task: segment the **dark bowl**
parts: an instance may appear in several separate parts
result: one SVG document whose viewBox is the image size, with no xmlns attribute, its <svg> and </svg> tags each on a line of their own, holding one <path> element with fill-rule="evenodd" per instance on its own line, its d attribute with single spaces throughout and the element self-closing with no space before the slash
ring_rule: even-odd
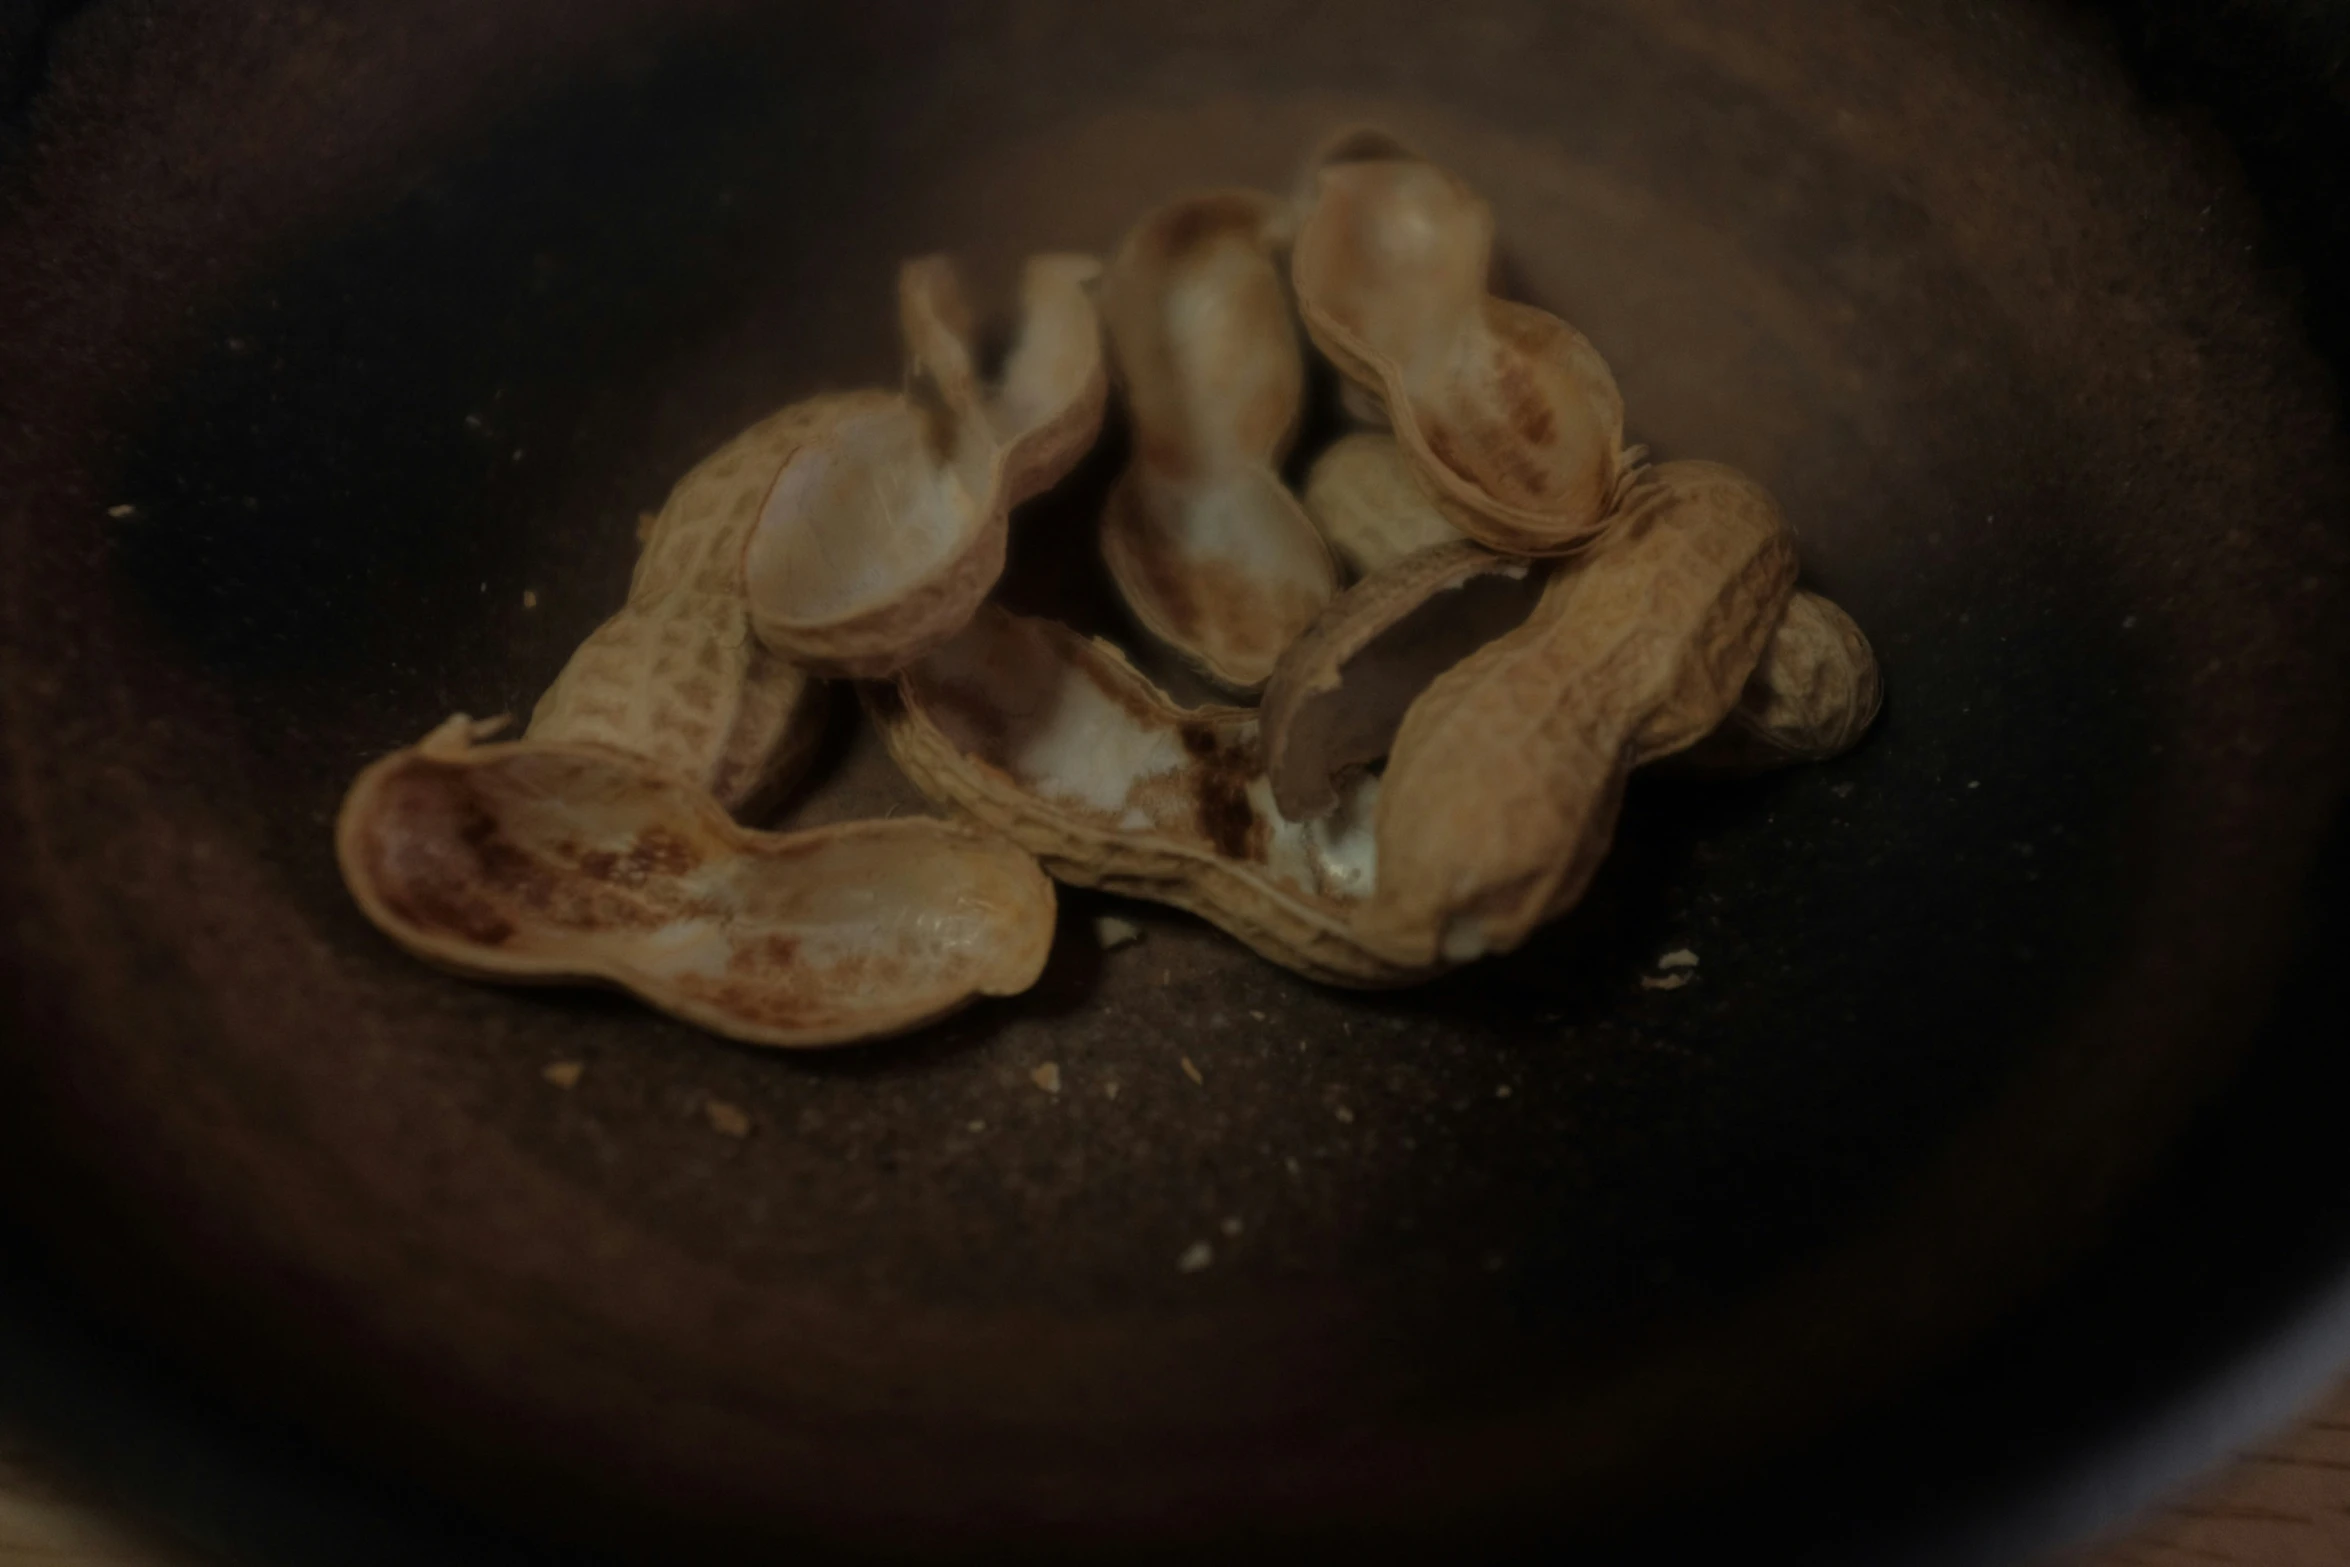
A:
<svg viewBox="0 0 2350 1567">
<path fill-rule="evenodd" d="M 2334 7 L 1686 3 L 753 5 L 447 0 L 247 8 L 99 0 L 30 30 L 0 177 L 0 1016 L 0 1313 L 15 1408 L 203 1539 L 284 1560 L 702 1559 L 778 1548 L 941 1557 L 1552 1551 L 1659 1558 L 1729 1540 L 1744 1558 L 1994 1557 L 2096 1524 L 2308 1392 L 2339 1348 L 2349 1183 L 2336 1158 L 2350 600 L 2345 441 L 2326 352 L 2342 343 L 2344 20 Z M 1317 135 L 1365 119 L 1404 133 L 1492 199 L 1511 289 L 1576 321 L 1618 369 L 1636 440 L 1754 472 L 1797 520 L 1808 574 L 1872 632 L 1891 694 L 1872 739 L 1837 763 L 1739 783 L 1644 779 L 1587 904 L 1513 957 L 1400 996 L 1318 990 L 1172 912 L 1118 905 L 1146 939 L 1104 954 L 1078 892 L 1043 984 L 903 1042 L 816 1056 L 728 1047 L 607 995 L 469 987 L 403 959 L 343 895 L 327 824 L 354 770 L 454 711 L 521 711 L 624 591 L 638 514 L 722 437 L 808 392 L 895 381 L 893 265 L 943 247 L 998 284 L 1031 249 L 1105 248 L 1153 201 L 1202 183 L 1285 187 Z M 1115 446 L 1018 518 L 1009 594 L 1108 630 L 1090 533 Z M 794 820 L 921 808 L 871 741 L 843 726 Z M 1659 953 L 1700 955 L 1685 989 L 1643 988 Z M 709 1097 L 746 1109 L 754 1136 L 715 1136 Z"/>
</svg>

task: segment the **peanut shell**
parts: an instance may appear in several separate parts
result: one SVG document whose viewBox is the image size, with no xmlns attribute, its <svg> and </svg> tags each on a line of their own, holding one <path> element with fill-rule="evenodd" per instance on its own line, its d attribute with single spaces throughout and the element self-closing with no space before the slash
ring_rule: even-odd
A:
<svg viewBox="0 0 2350 1567">
<path fill-rule="evenodd" d="M 914 372 L 907 393 L 818 400 L 827 417 L 774 476 L 746 545 L 743 568 L 753 630 L 769 649 L 820 672 L 863 677 L 886 675 L 957 632 L 1002 574 L 1011 508 L 1056 483 L 1095 440 L 1108 394 L 1098 320 L 1089 292 L 1099 265 L 1089 256 L 1032 256 L 1023 274 L 1021 331 L 997 382 L 983 386 L 977 373 L 972 320 L 952 267 L 936 256 L 907 263 L 900 275 L 900 317 Z"/>
<path fill-rule="evenodd" d="M 698 783 L 728 810 L 747 817 L 771 806 L 802 769 L 823 728 L 824 687 L 801 669 L 762 646 L 751 633 L 741 567 L 742 550 L 767 489 L 808 438 L 825 427 L 834 406 L 877 407 L 887 395 L 866 392 L 794 405 L 759 422 L 721 447 L 681 479 L 646 532 L 626 605 L 585 640 L 534 707 L 526 740 L 602 745 L 654 760 Z"/>
<path fill-rule="evenodd" d="M 869 709 L 901 769 L 932 799 L 954 806 L 1028 850 L 1059 880 L 1167 903 L 1199 914 L 1273 961 L 1324 983 L 1387 987 L 1424 979 L 1448 966 L 1441 957 L 1398 964 L 1364 947 L 1351 927 L 1375 876 L 1370 823 L 1378 782 L 1360 778 L 1331 818 L 1307 825 L 1282 818 L 1255 763 L 1257 717 L 1249 709 L 1176 707 L 1109 644 L 989 605 L 956 640 L 901 672 L 893 686 L 862 687 Z"/>
<path fill-rule="evenodd" d="M 1780 510 L 1764 488 L 1732 469 L 1711 463 L 1673 462 L 1643 472 L 1625 495 L 1621 521 L 1605 544 L 1556 571 L 1528 622 L 1483 648 L 1434 681 L 1410 707 L 1392 748 L 1377 807 L 1378 884 L 1356 925 L 1363 937 L 1396 962 L 1464 961 L 1516 948 L 1532 930 L 1579 900 L 1610 844 L 1626 776 L 1635 767 L 1694 745 L 1730 714 L 1779 621 L 1796 574 L 1796 553 Z"/>
<path fill-rule="evenodd" d="M 1882 686 L 1878 663 L 1864 634 L 1848 614 L 1823 595 L 1800 589 L 1794 593 L 1736 708 L 1717 729 L 1679 759 L 1690 769 L 1748 772 L 1831 758 L 1855 747 L 1881 710 Z"/>
<path fill-rule="evenodd" d="M 1421 486 L 1455 528 L 1497 550 L 1530 555 L 1562 554 L 1586 545 L 1604 529 L 1621 480 L 1638 458 L 1623 448 L 1623 405 L 1612 375 L 1596 349 L 1568 323 L 1532 306 L 1498 299 L 1488 292 L 1493 232 L 1491 210 L 1460 180 L 1388 139 L 1358 131 L 1321 154 L 1309 174 L 1311 195 L 1294 244 L 1292 274 L 1301 317 L 1312 340 L 1347 379 L 1377 397 Z"/>
<path fill-rule="evenodd" d="M 1523 558 L 1500 556 L 1464 540 L 1414 553 L 1347 590 L 1284 656 L 1266 690 L 1260 722 L 1265 766 L 1276 803 L 1290 820 L 1315 820 L 1338 806 L 1345 776 L 1386 756 L 1407 709 L 1436 677 L 1529 617 L 1542 591 L 1543 573 Z"/>
<path fill-rule="evenodd" d="M 512 983 L 600 983 L 617 987 L 682 1020 L 747 1043 L 795 1047 L 830 1045 L 906 1032 L 981 997 L 1021 992 L 1041 973 L 1054 931 L 1055 895 L 1032 859 L 1009 843 L 942 820 L 894 818 L 778 835 L 739 827 L 692 781 L 651 760 L 585 743 L 476 743 L 490 727 L 460 717 L 362 771 L 346 798 L 335 832 L 339 864 L 356 901 L 373 924 L 418 958 L 469 977 Z"/>
<path fill-rule="evenodd" d="M 1303 495 L 1303 507 L 1339 560 L 1357 577 L 1369 577 L 1416 551 L 1463 538 L 1420 486 L 1398 441 L 1390 434 L 1359 432 L 1341 437 L 1313 463 Z"/>
<path fill-rule="evenodd" d="M 1273 251 L 1287 208 L 1269 196 L 1236 191 L 1187 196 L 1149 215 L 1128 235 L 1104 277 L 1101 309 L 1135 435 L 1134 457 L 1105 507 L 1100 544 L 1113 581 L 1142 628 L 1224 688 L 1243 693 L 1262 687 L 1282 649 L 1305 629 L 1337 590 L 1336 568 L 1325 545 L 1275 471 L 1294 434 L 1304 390 L 1302 353 Z"/>
</svg>

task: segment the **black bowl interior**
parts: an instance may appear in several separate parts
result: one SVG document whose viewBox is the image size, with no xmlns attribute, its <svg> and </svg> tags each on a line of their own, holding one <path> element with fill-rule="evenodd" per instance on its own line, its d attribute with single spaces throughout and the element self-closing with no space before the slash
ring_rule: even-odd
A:
<svg viewBox="0 0 2350 1567">
<path fill-rule="evenodd" d="M 2098 20 L 2015 4 L 1842 14 L 1631 4 L 746 7 L 449 3 L 225 18 L 195 6 L 91 5 L 61 30 L 15 151 L 0 253 L 12 436 L 0 524 L 11 1043 L 0 1057 L 0 1183 L 33 1274 L 250 1414 L 530 1535 L 621 1551 L 776 1541 L 931 1552 L 1586 1539 L 1731 1496 L 1829 1432 L 1914 1433 L 1915 1399 L 1983 1397 L 1961 1349 L 2027 1366 L 2078 1303 L 2015 1313 L 2082 1260 L 2227 1211 L 2171 1165 L 2182 1127 L 2249 1060 L 2275 1100 L 2304 1106 L 2308 1040 L 2275 1029 L 2343 783 L 2345 465 L 2334 393 L 2240 163 L 2211 126 L 2155 107 Z M 1515 957 L 1393 997 L 1317 990 L 1173 913 L 1116 904 L 1146 939 L 1105 955 L 1075 892 L 1045 982 L 906 1042 L 815 1058 L 729 1048 L 605 995 L 470 988 L 402 960 L 342 895 L 326 827 L 353 771 L 452 712 L 521 711 L 623 593 L 639 514 L 717 440 L 789 400 L 897 377 L 888 299 L 898 258 L 948 248 L 994 287 L 1033 249 L 1104 248 L 1157 197 L 1212 183 L 1283 188 L 1318 135 L 1373 119 L 1462 172 L 1496 207 L 1505 286 L 1576 321 L 1616 366 L 1637 440 L 1756 473 L 1798 521 L 1808 574 L 1871 630 L 1891 693 L 1872 740 L 1836 764 L 1740 783 L 1644 779 L 1589 902 Z M 1007 596 L 1115 635 L 1090 540 L 1117 441 L 1017 523 Z M 792 821 L 922 808 L 869 738 L 843 726 Z M 2165 1307 L 2141 1358 L 2178 1364 L 2187 1315 Z M 1702 959 L 1686 989 L 1639 983 L 1676 947 Z M 708 1097 L 747 1109 L 754 1137 L 713 1136 Z M 1971 1426 L 1954 1469 L 2005 1473 Z M 2260 1120 L 2280 1160 L 2319 1127 Z"/>
</svg>

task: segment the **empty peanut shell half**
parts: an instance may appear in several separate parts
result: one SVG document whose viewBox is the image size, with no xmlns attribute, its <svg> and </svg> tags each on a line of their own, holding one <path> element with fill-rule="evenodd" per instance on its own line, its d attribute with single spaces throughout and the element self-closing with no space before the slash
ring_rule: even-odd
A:
<svg viewBox="0 0 2350 1567">
<path fill-rule="evenodd" d="M 1878 664 L 1864 633 L 1844 610 L 1818 593 L 1800 589 L 1791 596 L 1779 624 L 1736 707 L 1722 724 L 1681 758 L 1685 766 L 1704 770 L 1753 771 L 1834 757 L 1857 745 L 1882 708 L 1882 686 Z"/>
<path fill-rule="evenodd" d="M 1411 705 L 1392 748 L 1377 807 L 1379 885 L 1357 925 L 1393 961 L 1467 960 L 1517 947 L 1533 929 L 1579 900 L 1609 846 L 1626 776 L 1635 766 L 1693 745 L 1729 715 L 1779 621 L 1797 570 L 1793 542 L 1778 507 L 1762 486 L 1719 464 L 1674 462 L 1644 472 L 1628 489 L 1622 524 L 1601 546 L 1556 570 L 1529 620 L 1444 673 Z"/>
<path fill-rule="evenodd" d="M 1294 244 L 1292 271 L 1301 316 L 1312 339 L 1345 377 L 1379 397 L 1405 455 L 1444 516 L 1469 537 L 1514 554 L 1559 554 L 1578 548 L 1602 530 L 1625 467 L 1622 401 L 1606 362 L 1579 332 L 1552 314 L 1487 293 L 1493 231 L 1490 208 L 1456 177 L 1400 148 L 1359 134 L 1323 154 L 1309 176 L 1313 193 Z"/>
<path fill-rule="evenodd" d="M 1054 622 L 1025 618 L 988 606 L 959 637 L 902 672 L 893 687 L 863 687 L 870 708 L 899 767 L 931 798 L 967 812 L 1036 855 L 1054 876 L 1073 883 L 1161 901 L 1197 913 L 1271 960 L 1318 980 L 1349 986 L 1390 986 L 1428 977 L 1446 966 L 1440 957 L 1398 964 L 1369 951 L 1354 936 L 1351 920 L 1376 879 L 1369 820 L 1377 780 L 1359 779 L 1339 810 L 1322 822 L 1302 824 L 1282 818 L 1256 765 L 1256 714 L 1240 708 L 1177 708 L 1108 643 L 1089 640 Z"/>
<path fill-rule="evenodd" d="M 516 983 L 598 982 L 626 989 L 660 1010 L 739 1041 L 780 1046 L 830 1045 L 902 1033 L 986 995 L 1012 995 L 1031 986 L 1045 963 L 1056 916 L 1053 890 L 1030 856 L 1007 842 L 946 821 L 896 818 L 778 835 L 741 828 L 690 782 L 658 765 L 588 744 L 475 743 L 483 728 L 461 718 L 365 769 L 347 795 L 337 827 L 337 853 L 346 884 L 368 919 L 416 957 L 472 977 Z"/>
<path fill-rule="evenodd" d="M 1266 690 L 1261 723 L 1265 765 L 1275 801 L 1284 815 L 1295 820 L 1317 819 L 1339 806 L 1343 778 L 1386 755 L 1408 707 L 1436 677 L 1528 618 L 1540 597 L 1544 574 L 1526 559 L 1500 556 L 1466 541 L 1432 546 L 1347 589 L 1283 658 Z"/>
<path fill-rule="evenodd" d="M 1023 275 L 1021 328 L 997 381 L 981 384 L 970 315 L 951 267 L 939 257 L 909 262 L 900 276 L 900 314 L 914 373 L 907 394 L 820 400 L 827 416 L 776 475 L 747 542 L 744 571 L 753 628 L 768 648 L 822 672 L 858 676 L 884 675 L 955 633 L 992 588 L 1004 564 L 1010 508 L 1056 483 L 1094 442 L 1107 397 L 1098 319 L 1089 291 L 1099 264 L 1081 255 L 1031 257 Z"/>
<path fill-rule="evenodd" d="M 1462 538 L 1418 482 L 1400 445 L 1392 435 L 1360 432 L 1342 437 L 1313 462 L 1302 499 L 1305 510 L 1341 563 L 1357 577 L 1368 577 L 1414 552 Z"/>
<path fill-rule="evenodd" d="M 1271 197 L 1251 192 L 1220 192 L 1184 198 L 1150 215 L 1128 235 L 1103 279 L 1102 306 L 1113 357 L 1135 427 L 1134 457 L 1104 511 L 1101 548 L 1116 587 L 1143 628 L 1219 684 L 1242 693 L 1262 687 L 1282 649 L 1309 624 L 1337 589 L 1336 569 L 1327 548 L 1275 471 L 1299 418 L 1303 387 L 1302 353 L 1271 246 L 1286 209 Z"/>
<path fill-rule="evenodd" d="M 751 633 L 742 572 L 743 547 L 768 488 L 810 437 L 826 427 L 836 406 L 875 408 L 889 403 L 888 394 L 866 393 L 797 404 L 759 422 L 696 466 L 677 484 L 647 533 L 625 606 L 585 640 L 535 706 L 526 740 L 603 745 L 661 762 L 704 788 L 727 810 L 749 817 L 768 807 L 801 771 L 823 727 L 823 686 L 802 669 L 763 646 Z"/>
</svg>

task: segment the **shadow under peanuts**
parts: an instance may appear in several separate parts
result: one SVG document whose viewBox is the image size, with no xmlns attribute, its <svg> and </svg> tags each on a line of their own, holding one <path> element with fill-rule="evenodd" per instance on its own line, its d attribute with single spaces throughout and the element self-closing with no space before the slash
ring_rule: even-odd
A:
<svg viewBox="0 0 2350 1567">
<path fill-rule="evenodd" d="M 992 597 L 1014 613 L 1058 620 L 1087 635 L 1126 641 L 1131 633 L 1100 553 L 1099 526 L 1108 498 L 1131 455 L 1132 442 L 1123 399 L 1113 391 L 1099 438 L 1080 462 L 1055 486 L 1020 506 L 1012 515 L 1005 568 Z"/>
</svg>

